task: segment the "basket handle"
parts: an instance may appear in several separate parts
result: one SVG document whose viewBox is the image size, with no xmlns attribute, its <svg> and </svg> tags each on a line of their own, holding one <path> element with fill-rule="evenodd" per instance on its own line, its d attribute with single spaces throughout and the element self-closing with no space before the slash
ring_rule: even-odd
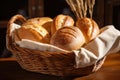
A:
<svg viewBox="0 0 120 80">
<path fill-rule="evenodd" d="M 10 31 L 12 27 L 13 22 L 14 23 L 18 23 L 18 22 L 22 24 L 25 22 L 26 22 L 26 18 L 19 14 L 18 14 L 14 16 L 9 20 L 7 27 L 7 35 L 8 33 L 10 37 Z"/>
<path fill-rule="evenodd" d="M 18 14 L 14 16 L 9 20 L 7 27 L 6 36 L 6 47 L 10 50 L 12 50 L 12 42 L 13 42 L 11 34 L 12 24 L 17 22 L 22 23 L 22 24 L 26 22 L 26 18 L 21 15 Z"/>
</svg>

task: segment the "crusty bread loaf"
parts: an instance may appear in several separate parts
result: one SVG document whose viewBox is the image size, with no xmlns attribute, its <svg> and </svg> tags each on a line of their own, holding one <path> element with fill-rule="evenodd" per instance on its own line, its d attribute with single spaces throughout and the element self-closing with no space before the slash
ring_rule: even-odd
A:
<svg viewBox="0 0 120 80">
<path fill-rule="evenodd" d="M 48 38 L 44 38 L 48 35 L 48 32 L 43 28 L 39 28 L 39 30 L 34 29 L 36 28 L 28 27 L 30 28 L 24 27 L 20 27 L 22 28 L 16 29 L 16 33 L 17 37 L 21 40 L 22 39 L 27 39 L 35 41 L 40 42 L 48 43 L 49 41 L 49 39 Z M 38 31 L 41 30 L 43 31 Z"/>
<path fill-rule="evenodd" d="M 68 15 L 66 15 L 60 14 L 56 16 L 53 20 L 51 27 L 51 31 L 52 35 L 59 29 L 62 27 L 67 26 L 73 26 L 74 25 L 74 21 L 72 17 Z"/>
<path fill-rule="evenodd" d="M 85 39 L 82 32 L 79 30 L 79 28 L 72 26 L 68 27 L 63 27 L 61 28 L 57 31 L 55 33 L 51 38 L 50 43 L 51 44 L 66 50 L 70 51 L 79 49 L 82 45 L 83 47 L 84 42 L 85 44 Z"/>
<path fill-rule="evenodd" d="M 92 19 L 88 18 L 81 18 L 83 19 L 78 19 L 76 22 L 76 26 L 81 30 L 85 37 L 86 41 L 86 43 L 87 43 L 93 39 L 98 35 L 100 31 L 99 32 L 99 27 L 96 22 Z"/>
<path fill-rule="evenodd" d="M 40 18 L 35 18 L 29 19 L 23 24 L 22 24 L 21 28 L 17 29 L 16 32 L 16 33 L 20 40 L 21 39 L 27 39 L 39 42 L 48 43 L 49 43 L 50 39 L 50 32 L 47 31 L 51 31 L 47 29 L 50 29 L 51 25 L 50 24 L 48 25 L 44 25 L 47 23 L 51 21 L 52 21 L 52 19 L 48 17 L 42 17 Z"/>
<path fill-rule="evenodd" d="M 32 18 L 27 20 L 27 22 L 23 24 L 23 26 L 26 25 L 24 26 L 32 24 L 37 24 L 38 26 L 42 26 L 43 27 L 47 30 L 50 35 L 51 33 L 51 24 L 53 20 L 52 18 L 48 17 L 39 17 L 35 18 Z M 34 27 L 35 27 L 35 26 L 34 25 Z"/>
</svg>

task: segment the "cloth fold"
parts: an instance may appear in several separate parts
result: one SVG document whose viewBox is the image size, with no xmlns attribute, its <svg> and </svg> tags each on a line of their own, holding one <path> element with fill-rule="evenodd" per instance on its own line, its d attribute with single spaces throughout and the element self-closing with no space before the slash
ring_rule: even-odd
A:
<svg viewBox="0 0 120 80">
<path fill-rule="evenodd" d="M 119 51 L 120 49 L 120 31 L 116 29 L 115 28 L 113 25 L 108 25 L 110 26 L 105 26 L 105 27 L 101 29 L 101 33 L 92 41 L 90 42 L 82 48 L 80 50 L 76 51 L 74 51 L 75 55 L 76 55 L 75 57 L 76 63 L 75 67 L 77 68 L 84 67 L 88 66 L 94 63 L 98 60 L 102 58 L 110 53 L 114 53 Z"/>
</svg>

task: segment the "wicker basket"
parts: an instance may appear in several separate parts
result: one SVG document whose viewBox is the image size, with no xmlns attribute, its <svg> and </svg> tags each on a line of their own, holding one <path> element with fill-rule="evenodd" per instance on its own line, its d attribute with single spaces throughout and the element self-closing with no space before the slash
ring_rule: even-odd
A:
<svg viewBox="0 0 120 80">
<path fill-rule="evenodd" d="M 17 15 L 13 17 L 12 17 L 8 24 L 6 39 L 7 37 L 7 47 L 15 56 L 18 62 L 22 68 L 28 71 L 30 71 L 39 73 L 52 75 L 59 76 L 82 76 L 87 75 L 96 71 L 101 67 L 104 62 L 105 58 L 105 57 L 101 59 L 97 62 L 94 64 L 93 65 L 82 68 L 75 68 L 75 56 L 73 52 L 69 53 L 62 53 L 52 52 L 35 50 L 28 49 L 19 47 L 14 41 L 12 38 L 11 31 L 11 29 L 12 25 L 10 24 L 17 22 L 15 21 L 25 22 L 25 18 L 23 16 Z"/>
</svg>

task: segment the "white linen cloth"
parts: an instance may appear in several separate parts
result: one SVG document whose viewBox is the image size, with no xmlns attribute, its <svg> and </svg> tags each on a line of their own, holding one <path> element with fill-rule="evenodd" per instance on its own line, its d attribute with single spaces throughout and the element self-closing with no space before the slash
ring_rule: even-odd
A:
<svg viewBox="0 0 120 80">
<path fill-rule="evenodd" d="M 76 64 L 75 65 L 76 68 L 85 67 L 95 63 L 98 60 L 102 58 L 110 53 L 114 53 L 120 51 L 120 31 L 116 29 L 115 28 L 113 25 L 108 25 L 101 29 L 101 33 L 93 40 L 83 47 L 78 50 L 76 50 L 74 51 Z M 22 41 L 16 41 L 16 42 L 20 47 L 32 49 L 47 51 L 50 51 L 53 52 L 51 51 L 62 52 L 60 51 L 64 52 L 68 52 L 57 47 L 47 44 L 45 44 L 29 40 L 25 39 L 20 40 Z M 11 33 L 13 31 L 12 29 Z"/>
<path fill-rule="evenodd" d="M 102 58 L 110 53 L 115 53 L 119 51 L 120 51 L 120 31 L 117 30 L 117 28 L 116 30 L 114 26 L 110 25 L 109 26 L 105 26 L 105 27 L 101 29 L 101 33 L 92 41 L 82 48 L 80 50 L 74 51 L 76 56 L 76 68 L 78 68 L 88 66 L 94 63 L 98 60 Z"/>
</svg>

